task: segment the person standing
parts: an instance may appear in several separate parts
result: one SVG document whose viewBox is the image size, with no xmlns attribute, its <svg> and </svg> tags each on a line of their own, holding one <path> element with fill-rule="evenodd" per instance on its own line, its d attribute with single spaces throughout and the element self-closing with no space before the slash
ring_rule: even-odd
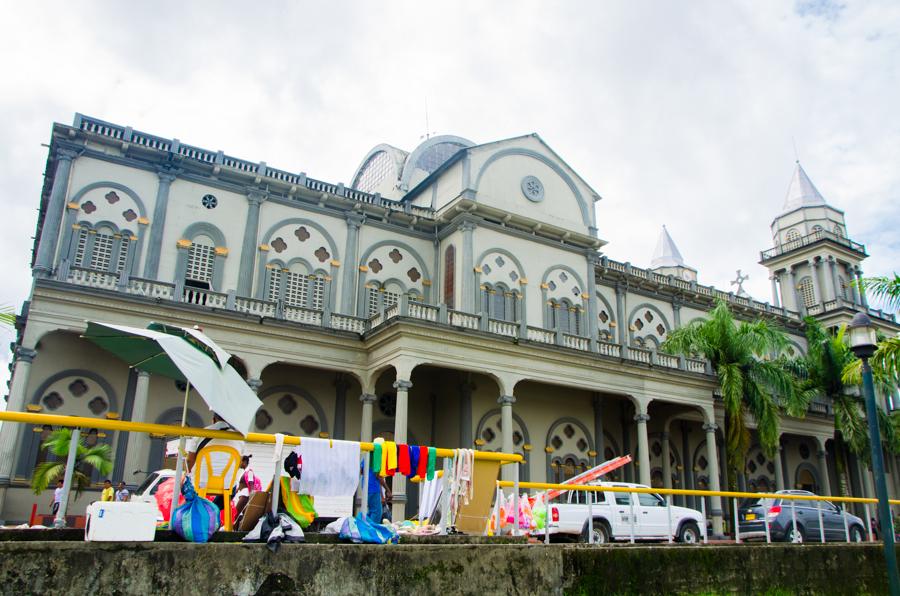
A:
<svg viewBox="0 0 900 596">
<path fill-rule="evenodd" d="M 56 515 L 60 507 L 62 499 L 64 482 L 62 478 L 57 481 L 57 486 L 54 491 L 52 504 L 51 509 L 52 515 Z"/>
<path fill-rule="evenodd" d="M 115 492 L 112 485 L 111 480 L 107 479 L 104 482 L 104 487 L 101 493 L 101 501 L 106 502 L 114 500 L 114 494 Z"/>
<path fill-rule="evenodd" d="M 115 501 L 120 502 L 126 502 L 130 500 L 130 494 L 123 480 L 119 482 L 118 489 L 115 493 Z"/>
</svg>

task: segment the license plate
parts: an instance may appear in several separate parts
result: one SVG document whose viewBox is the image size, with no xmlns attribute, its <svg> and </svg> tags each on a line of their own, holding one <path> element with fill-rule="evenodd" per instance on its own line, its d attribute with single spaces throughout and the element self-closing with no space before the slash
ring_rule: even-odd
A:
<svg viewBox="0 0 900 596">
<path fill-rule="evenodd" d="M 757 518 L 756 514 L 752 513 L 749 513 L 745 515 L 745 520 L 749 521 L 754 520 Z"/>
</svg>

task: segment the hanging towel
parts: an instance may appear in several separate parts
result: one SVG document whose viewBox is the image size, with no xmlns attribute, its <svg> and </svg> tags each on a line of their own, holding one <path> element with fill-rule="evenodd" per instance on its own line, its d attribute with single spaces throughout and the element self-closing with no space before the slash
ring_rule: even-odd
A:
<svg viewBox="0 0 900 596">
<path fill-rule="evenodd" d="M 385 449 L 387 453 L 387 475 L 393 476 L 397 470 L 397 444 L 393 442 L 387 441 L 385 443 Z"/>
<path fill-rule="evenodd" d="M 371 463 L 371 469 L 373 473 L 378 474 L 381 470 L 382 459 L 383 455 L 382 450 L 382 443 L 376 442 L 373 449 Z"/>
<path fill-rule="evenodd" d="M 436 447 L 428 447 L 427 467 L 427 471 L 426 476 L 427 480 L 433 480 L 435 475 L 436 457 Z"/>
<path fill-rule="evenodd" d="M 358 487 L 359 477 L 359 443 L 348 441 L 330 441 L 325 439 L 303 438 L 300 446 L 300 450 L 304 464 L 298 490 L 299 494 L 306 494 L 316 496 L 342 496 L 353 495 Z"/>
<path fill-rule="evenodd" d="M 424 479 L 426 478 L 428 462 L 429 458 L 429 450 L 427 446 L 419 446 L 419 457 L 417 469 L 417 474 L 420 478 Z"/>
<path fill-rule="evenodd" d="M 408 446 L 409 456 L 409 470 L 407 474 L 408 477 L 412 477 L 416 476 L 418 468 L 419 460 L 420 450 L 419 446 Z"/>
<path fill-rule="evenodd" d="M 404 444 L 400 444 L 398 447 L 398 472 L 405 476 L 409 476 L 411 464 L 410 461 L 410 449 L 408 445 Z"/>
</svg>

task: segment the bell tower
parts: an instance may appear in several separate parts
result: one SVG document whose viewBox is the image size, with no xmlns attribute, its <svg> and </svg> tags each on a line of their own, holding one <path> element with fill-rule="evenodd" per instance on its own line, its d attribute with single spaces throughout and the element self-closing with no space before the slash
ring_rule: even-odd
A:
<svg viewBox="0 0 900 596">
<path fill-rule="evenodd" d="M 851 240 L 848 235 L 843 212 L 828 205 L 798 161 L 780 214 L 772 221 L 771 228 L 774 247 L 761 253 L 761 264 L 768 268 L 772 285 L 773 304 L 804 315 L 816 316 L 826 327 L 847 322 L 858 309 L 868 307 L 865 294 L 852 285 L 852 281 L 862 277 L 861 262 L 868 256 L 863 245 Z"/>
</svg>

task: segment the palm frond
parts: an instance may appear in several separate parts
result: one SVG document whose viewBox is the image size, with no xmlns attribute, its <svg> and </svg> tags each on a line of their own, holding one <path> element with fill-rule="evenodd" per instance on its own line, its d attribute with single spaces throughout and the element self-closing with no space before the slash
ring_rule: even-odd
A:
<svg viewBox="0 0 900 596">
<path fill-rule="evenodd" d="M 893 277 L 887 276 L 879 276 L 861 279 L 852 283 L 857 286 L 868 292 L 870 296 L 874 297 L 881 300 L 886 308 L 893 310 L 900 308 L 900 274 L 895 272 Z"/>
<path fill-rule="evenodd" d="M 35 469 L 32 475 L 31 482 L 31 488 L 34 494 L 39 494 L 58 479 L 62 477 L 65 469 L 64 463 L 52 461 L 46 461 L 39 464 Z"/>
</svg>

